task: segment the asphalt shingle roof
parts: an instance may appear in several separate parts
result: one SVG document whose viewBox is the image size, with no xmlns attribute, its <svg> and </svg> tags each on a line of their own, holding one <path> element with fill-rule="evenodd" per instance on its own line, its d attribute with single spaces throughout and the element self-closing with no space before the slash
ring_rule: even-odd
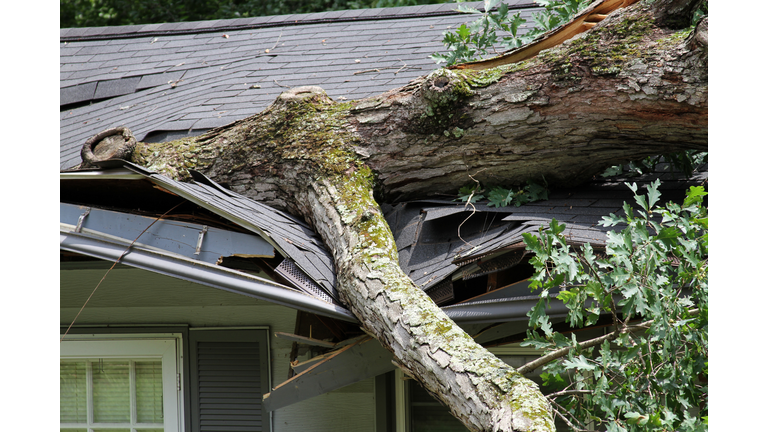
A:
<svg viewBox="0 0 768 432">
<path fill-rule="evenodd" d="M 455 12 L 455 3 L 410 7 L 360 10 L 199 22 L 155 24 L 119 27 L 61 29 L 60 37 L 60 169 L 66 169 L 78 164 L 80 148 L 87 139 L 105 129 L 122 125 L 130 128 L 138 140 L 155 141 L 202 131 L 256 114 L 268 106 L 285 88 L 318 84 L 334 99 L 358 99 L 376 95 L 406 84 L 412 79 L 426 74 L 436 67 L 429 54 L 442 50 L 442 31 L 472 20 L 472 16 Z M 532 0 L 508 0 L 526 19 L 537 9 Z"/>
</svg>

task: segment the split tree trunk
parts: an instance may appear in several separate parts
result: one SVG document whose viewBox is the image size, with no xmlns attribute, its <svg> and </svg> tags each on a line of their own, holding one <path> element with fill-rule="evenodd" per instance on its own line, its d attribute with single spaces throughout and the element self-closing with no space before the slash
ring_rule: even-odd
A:
<svg viewBox="0 0 768 432">
<path fill-rule="evenodd" d="M 351 103 L 334 103 L 318 87 L 302 87 L 284 93 L 264 112 L 193 138 L 160 144 L 138 143 L 132 161 L 175 178 L 188 178 L 186 169 L 195 168 L 239 193 L 303 216 L 323 238 L 335 258 L 339 292 L 345 304 L 360 320 L 365 329 L 393 353 L 398 365 L 444 403 L 469 429 L 479 431 L 554 431 L 551 408 L 537 386 L 479 346 L 438 308 L 399 268 L 394 240 L 375 199 L 391 201 L 454 192 L 473 178 L 483 182 L 507 185 L 544 177 L 550 185 L 575 185 L 613 164 L 672 151 L 707 148 L 707 45 L 706 20 L 694 30 L 661 28 L 663 14 L 642 2 L 615 12 L 590 31 L 522 63 L 481 71 L 442 69 L 382 95 Z M 680 0 L 663 0 L 652 5 L 659 5 Z"/>
</svg>

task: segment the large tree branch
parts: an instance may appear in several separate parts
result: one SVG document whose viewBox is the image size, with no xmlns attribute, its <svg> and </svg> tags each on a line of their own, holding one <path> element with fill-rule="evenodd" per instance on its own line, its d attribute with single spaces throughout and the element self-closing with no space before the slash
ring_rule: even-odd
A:
<svg viewBox="0 0 768 432">
<path fill-rule="evenodd" d="M 587 179 L 612 164 L 683 149 L 707 149 L 707 46 L 691 49 L 684 41 L 690 30 L 672 31 L 654 26 L 651 11 L 644 3 L 638 3 L 608 17 L 591 30 L 530 60 L 485 71 L 440 70 L 403 88 L 357 103 L 351 111 L 353 124 L 364 140 L 355 150 L 379 173 L 382 190 L 389 199 L 404 199 L 436 191 L 451 192 L 469 181 L 468 175 L 484 169 L 477 179 L 487 183 L 519 183 L 544 176 L 550 184 L 572 185 Z"/>
<path fill-rule="evenodd" d="M 707 150 L 707 38 L 696 37 L 697 44 L 686 40 L 692 30 L 674 31 L 655 27 L 650 7 L 640 2 L 614 13 L 584 34 L 522 63 L 484 71 L 438 70 L 399 89 L 353 103 L 335 105 L 335 130 L 351 134 L 351 151 L 375 172 L 380 198 L 390 201 L 454 192 L 469 181 L 468 175 L 482 170 L 475 178 L 484 183 L 519 183 L 544 177 L 549 184 L 571 186 L 590 178 L 608 166 L 648 156 L 689 149 Z M 274 176 L 282 171 L 281 162 L 254 143 L 302 139 L 311 134 L 311 141 L 280 153 L 295 161 L 308 146 L 321 146 L 333 138 L 306 129 L 324 126 L 325 120 L 305 111 L 291 114 L 282 106 L 274 106 L 258 115 L 214 131 L 205 136 L 206 150 L 198 152 L 197 139 L 184 149 L 194 158 L 196 167 L 250 197 L 285 208 L 289 202 Z M 165 144 L 139 146 L 139 160 L 171 175 L 184 175 L 183 161 Z M 239 139 L 236 131 L 248 129 L 250 148 L 222 151 L 224 143 Z M 323 93 L 319 88 L 302 88 L 287 92 L 280 98 L 286 100 L 300 94 Z M 248 169 L 231 170 L 232 165 Z"/>
</svg>

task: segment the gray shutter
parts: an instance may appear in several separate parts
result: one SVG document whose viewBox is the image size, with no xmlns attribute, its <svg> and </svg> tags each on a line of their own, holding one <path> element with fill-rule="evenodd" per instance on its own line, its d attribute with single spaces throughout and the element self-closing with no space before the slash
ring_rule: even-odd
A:
<svg viewBox="0 0 768 432">
<path fill-rule="evenodd" d="M 193 432 L 212 432 L 269 431 L 269 415 L 262 408 L 262 396 L 268 388 L 266 357 L 265 331 L 250 330 L 240 331 L 190 331 L 192 358 L 192 371 L 193 391 L 192 410 Z M 263 333 L 258 337 L 254 337 L 254 333 Z"/>
</svg>

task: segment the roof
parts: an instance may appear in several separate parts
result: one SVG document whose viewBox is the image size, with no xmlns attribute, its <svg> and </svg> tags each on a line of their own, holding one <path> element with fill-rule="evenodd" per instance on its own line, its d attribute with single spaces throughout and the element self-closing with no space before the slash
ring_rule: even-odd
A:
<svg viewBox="0 0 768 432">
<path fill-rule="evenodd" d="M 139 141 L 159 142 L 205 131 L 255 114 L 263 110 L 286 88 L 307 85 L 321 86 L 333 100 L 366 98 L 402 86 L 437 67 L 429 55 L 442 49 L 442 32 L 475 18 L 455 11 L 456 3 L 407 7 L 356 10 L 198 22 L 154 24 L 118 27 L 60 29 L 60 169 L 66 169 L 78 164 L 81 146 L 88 138 L 105 129 L 120 126 L 129 127 Z M 518 9 L 525 19 L 540 8 L 531 0 L 508 0 L 512 9 Z M 469 4 L 481 8 L 483 3 Z"/>
<path fill-rule="evenodd" d="M 81 204 L 79 209 L 74 206 L 62 204 L 60 215 L 62 224 L 60 245 L 62 249 L 104 259 L 116 260 L 138 233 L 142 242 L 131 247 L 133 252 L 123 258 L 130 260 L 130 255 L 144 254 L 145 261 L 135 262 L 135 266 L 215 286 L 221 281 L 221 287 L 230 284 L 227 270 L 209 257 L 243 256 L 257 254 L 265 257 L 264 248 L 242 236 L 237 238 L 237 251 L 220 247 L 213 254 L 200 250 L 204 234 L 209 235 L 208 224 L 198 240 L 197 253 L 192 254 L 191 239 L 196 240 L 195 229 L 187 226 L 194 233 L 170 235 L 167 226 L 162 237 L 167 238 L 163 244 L 151 243 L 140 229 L 147 225 L 147 221 L 138 221 L 135 230 L 127 226 L 130 215 L 120 212 L 137 213 L 137 206 L 126 197 L 130 194 L 141 195 L 145 212 L 163 214 L 153 209 L 152 198 L 147 196 L 147 190 L 158 190 L 167 206 L 174 205 L 167 197 L 171 194 L 195 204 L 251 233 L 255 233 L 288 260 L 277 267 L 276 272 L 292 283 L 290 287 L 266 281 L 255 281 L 263 286 L 282 288 L 293 288 L 310 298 L 300 298 L 289 292 L 274 291 L 268 294 L 250 293 L 257 297 L 345 320 L 355 320 L 339 303 L 332 257 L 318 236 L 303 222 L 290 215 L 222 188 L 200 174 L 196 174 L 197 180 L 187 183 L 176 181 L 123 161 L 118 161 L 113 169 L 76 171 L 62 173 L 61 199 L 63 203 Z M 100 223 L 91 216 L 89 204 L 99 208 L 123 207 L 110 214 L 99 215 L 108 222 Z M 190 210 L 179 211 L 185 219 L 210 221 L 210 216 L 189 216 Z M 106 195 L 120 195 L 113 200 L 105 199 L 99 188 L 106 190 Z M 132 184 L 138 180 L 149 181 L 152 186 L 148 189 L 140 184 Z M 206 276 L 199 271 L 201 265 L 209 271 L 212 275 Z M 115 182 L 121 182 L 121 187 L 116 187 Z M 243 247 L 246 240 L 250 247 Z M 211 247 L 208 239 L 205 247 Z M 84 216 L 76 217 L 78 212 Z"/>
<path fill-rule="evenodd" d="M 441 49 L 442 32 L 472 18 L 452 11 L 457 5 L 436 5 L 213 21 L 88 29 L 61 29 L 61 105 L 60 168 L 78 165 L 81 143 L 102 130 L 117 126 L 128 126 L 140 141 L 160 141 L 202 132 L 255 114 L 268 106 L 286 86 L 321 85 L 332 98 L 358 99 L 382 93 L 424 74 L 436 66 L 427 56 Z M 382 206 L 395 238 L 403 270 L 442 306 L 456 321 L 477 322 L 522 318 L 529 308 L 512 308 L 508 304 L 527 305 L 527 284 L 518 284 L 529 276 L 513 272 L 490 293 L 480 286 L 483 277 L 513 268 L 523 261 L 522 234 L 534 232 L 554 218 L 567 225 L 567 232 L 574 243 L 604 243 L 606 229 L 597 225 L 603 215 L 620 212 L 624 201 L 632 202 L 632 195 L 621 178 L 597 179 L 576 189 L 553 192 L 548 200 L 510 208 L 493 208 L 477 203 L 472 210 L 457 202 L 433 200 Z M 197 173 L 191 183 L 181 183 L 121 161 L 109 171 L 109 176 L 138 176 L 186 198 L 232 224 L 264 238 L 299 272 L 284 268 L 284 274 L 296 274 L 294 285 L 321 302 L 338 306 L 332 257 L 315 233 L 301 220 L 230 191 Z M 669 181 L 662 185 L 663 200 L 681 199 L 684 189 L 707 178 L 705 172 L 690 181 L 680 181 L 668 173 L 658 172 L 644 178 L 627 180 L 645 183 L 658 176 Z M 510 0 L 524 17 L 537 10 L 532 0 Z M 66 173 L 67 177 L 107 175 L 104 170 Z M 304 287 L 302 273 L 311 281 Z M 464 297 L 455 295 L 464 288 Z"/>
</svg>

